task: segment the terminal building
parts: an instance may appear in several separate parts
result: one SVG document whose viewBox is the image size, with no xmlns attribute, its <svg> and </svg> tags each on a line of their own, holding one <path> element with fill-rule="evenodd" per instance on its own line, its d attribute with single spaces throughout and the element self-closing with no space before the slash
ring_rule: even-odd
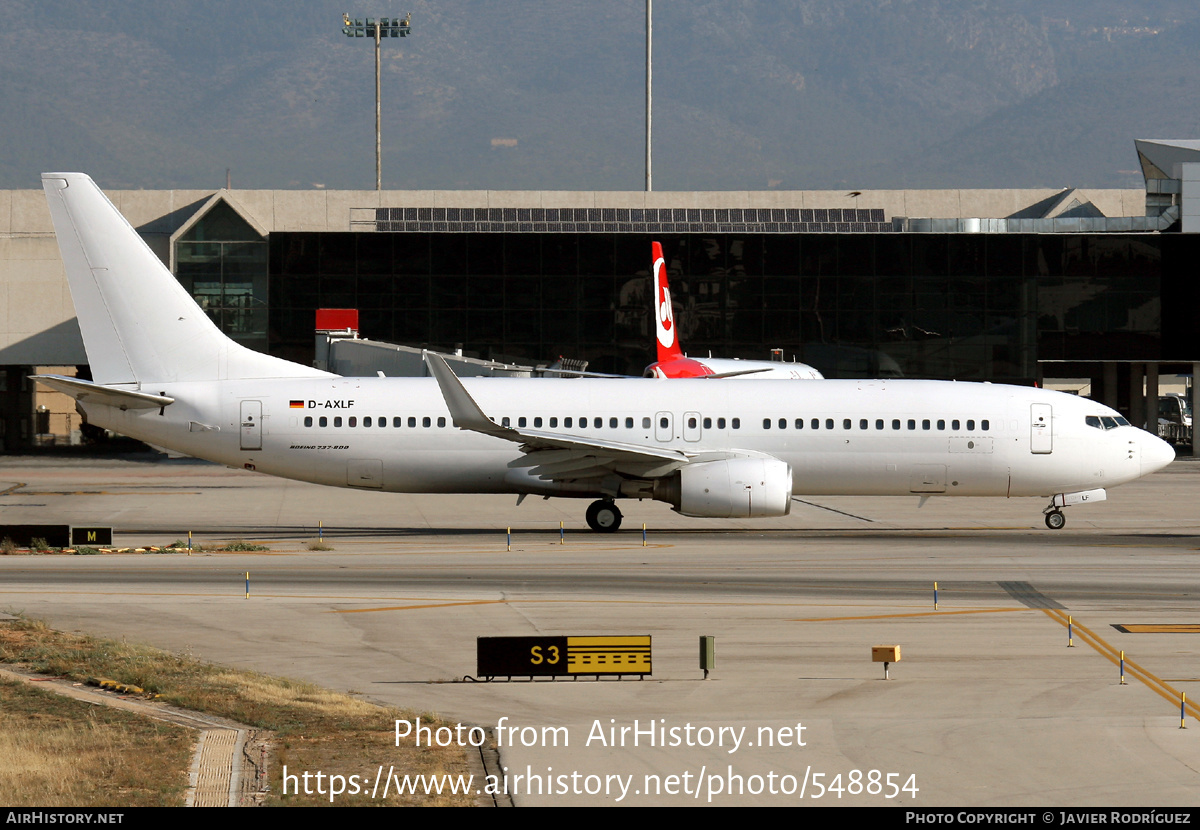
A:
<svg viewBox="0 0 1200 830">
<path fill-rule="evenodd" d="M 652 239 L 664 245 L 681 339 L 692 354 L 765 359 L 771 350 L 816 367 L 829 378 L 906 377 L 1033 384 L 1071 377 L 1079 390 L 1119 410 L 1137 424 L 1155 423 L 1159 384 L 1192 375 L 1200 354 L 1196 310 L 1200 305 L 1200 141 L 1136 141 L 1145 188 L 1126 190 L 1091 189 L 695 192 L 376 191 L 108 191 L 109 197 L 222 330 L 252 348 L 308 364 L 314 360 L 314 319 L 317 308 L 358 309 L 361 333 L 372 340 L 444 350 L 507 363 L 546 364 L 563 357 L 587 361 L 591 370 L 637 375 L 654 359 L 649 252 Z M 0 191 L 0 436 L 7 451 L 79 440 L 80 424 L 71 401 L 37 390 L 26 376 L 39 367 L 86 373 L 86 358 L 43 192 L 32 190 Z"/>
</svg>

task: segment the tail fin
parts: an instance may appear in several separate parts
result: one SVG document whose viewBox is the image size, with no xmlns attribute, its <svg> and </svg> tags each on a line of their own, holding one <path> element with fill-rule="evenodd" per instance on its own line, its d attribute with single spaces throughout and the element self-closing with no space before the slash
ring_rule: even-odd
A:
<svg viewBox="0 0 1200 830">
<path fill-rule="evenodd" d="M 227 338 L 211 321 L 89 177 L 81 173 L 43 173 L 43 183 L 94 380 L 101 384 L 132 384 L 155 382 L 281 377 L 322 377 L 330 374 L 250 350 Z"/>
<path fill-rule="evenodd" d="M 667 278 L 667 273 L 661 243 L 652 242 L 652 270 L 655 283 L 655 306 L 654 311 L 657 342 L 657 360 L 661 362 L 679 359 L 684 357 L 679 344 L 673 317 L 673 308 Z"/>
</svg>

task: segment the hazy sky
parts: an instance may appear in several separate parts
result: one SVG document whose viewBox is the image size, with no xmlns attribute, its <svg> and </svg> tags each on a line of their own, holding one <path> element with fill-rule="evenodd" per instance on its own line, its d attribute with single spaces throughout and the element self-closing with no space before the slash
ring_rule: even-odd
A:
<svg viewBox="0 0 1200 830">
<path fill-rule="evenodd" d="M 372 42 L 341 35 L 341 13 L 412 14 L 413 37 L 386 41 L 384 52 L 384 182 L 390 188 L 641 189 L 644 172 L 644 1 L 414 0 L 397 9 L 356 9 L 326 0 L 126 0 L 0 0 L 0 104 L 5 112 L 0 187 L 35 187 L 41 169 L 83 169 L 107 187 L 219 187 L 232 167 L 235 187 L 370 188 L 375 182 Z M 1198 3 L 1156 0 L 1134 4 L 1084 0 L 839 0 L 658 1 L 655 8 L 655 189 L 878 188 L 894 187 L 1139 186 L 1133 138 L 1182 138 L 1200 135 Z"/>
</svg>

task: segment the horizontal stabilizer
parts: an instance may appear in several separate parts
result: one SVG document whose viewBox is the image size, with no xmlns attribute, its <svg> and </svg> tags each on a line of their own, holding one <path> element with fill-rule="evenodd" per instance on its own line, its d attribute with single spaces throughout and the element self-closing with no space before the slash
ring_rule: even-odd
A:
<svg viewBox="0 0 1200 830">
<path fill-rule="evenodd" d="M 30 378 L 65 394 L 82 403 L 92 403 L 116 407 L 122 410 L 133 409 L 158 409 L 174 403 L 174 398 L 108 386 L 84 380 L 55 375 L 34 375 Z"/>
</svg>

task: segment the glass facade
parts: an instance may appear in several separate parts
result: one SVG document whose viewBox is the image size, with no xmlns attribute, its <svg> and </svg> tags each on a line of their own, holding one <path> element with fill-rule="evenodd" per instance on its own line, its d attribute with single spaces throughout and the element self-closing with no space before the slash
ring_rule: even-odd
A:
<svg viewBox="0 0 1200 830">
<path fill-rule="evenodd" d="M 592 370 L 637 374 L 654 359 L 649 252 L 652 238 L 663 243 L 682 342 L 692 354 L 766 359 L 771 348 L 817 367 L 829 377 L 912 377 L 1030 382 L 1037 378 L 1037 359 L 1160 359 L 1165 338 L 1194 352 L 1195 338 L 1183 317 L 1164 328 L 1163 290 L 1177 283 L 1194 292 L 1181 245 L 1195 246 L 1178 235 L 1126 234 L 841 234 L 427 233 L 278 233 L 270 234 L 270 352 L 306 363 L 312 359 L 314 312 L 318 307 L 359 308 L 362 337 L 449 350 L 460 343 L 472 355 L 546 362 L 561 356 L 587 359 Z"/>
<path fill-rule="evenodd" d="M 176 242 L 176 276 L 200 306 L 221 330 L 243 345 L 262 351 L 268 351 L 267 323 L 268 291 L 268 243 L 225 202 L 219 202 Z"/>
</svg>

